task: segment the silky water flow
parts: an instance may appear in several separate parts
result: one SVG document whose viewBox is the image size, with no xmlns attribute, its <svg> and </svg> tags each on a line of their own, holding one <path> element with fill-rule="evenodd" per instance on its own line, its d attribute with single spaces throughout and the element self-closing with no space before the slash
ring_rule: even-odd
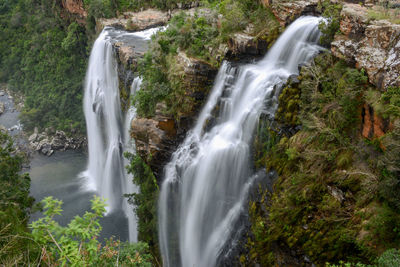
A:
<svg viewBox="0 0 400 267">
<path fill-rule="evenodd" d="M 300 18 L 293 22 L 279 38 L 263 59 L 256 64 L 251 64 L 234 68 L 225 62 L 221 66 L 211 93 L 194 127 L 173 155 L 171 160 L 166 167 L 159 200 L 159 240 L 164 266 L 205 267 L 215 266 L 222 251 L 233 231 L 233 226 L 244 209 L 243 205 L 247 197 L 254 176 L 252 172 L 250 152 L 254 129 L 261 113 L 266 113 L 272 118 L 277 110 L 279 90 L 291 75 L 298 75 L 298 66 L 310 61 L 321 49 L 318 45 L 320 34 L 318 27 L 321 18 L 307 16 Z"/>
</svg>

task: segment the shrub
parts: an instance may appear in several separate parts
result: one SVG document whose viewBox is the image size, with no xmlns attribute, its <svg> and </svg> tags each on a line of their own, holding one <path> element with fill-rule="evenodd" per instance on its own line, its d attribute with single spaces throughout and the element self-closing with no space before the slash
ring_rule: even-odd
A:
<svg viewBox="0 0 400 267">
<path fill-rule="evenodd" d="M 42 201 L 45 210 L 44 217 L 37 220 L 31 223 L 32 233 L 32 237 L 42 249 L 42 254 L 39 260 L 39 265 L 42 260 L 48 265 L 59 264 L 63 266 L 108 266 L 112 265 L 131 266 L 151 266 L 151 262 L 152 258 L 148 250 L 148 245 L 140 242 L 135 244 L 123 243 L 110 239 L 106 241 L 106 245 L 102 246 L 98 239 L 100 233 L 102 228 L 99 223 L 99 218 L 103 217 L 105 210 L 105 203 L 99 198 L 95 196 L 92 201 L 92 212 L 87 212 L 82 216 L 77 216 L 65 227 L 59 225 L 53 218 L 57 215 L 61 215 L 62 209 L 61 210 L 62 201 L 48 197 Z"/>
<path fill-rule="evenodd" d="M 378 267 L 395 267 L 400 266 L 400 254 L 398 249 L 391 249 L 386 251 L 378 258 L 378 259 L 377 263 Z"/>
<path fill-rule="evenodd" d="M 332 3 L 328 0 L 323 0 L 325 1 L 320 2 L 320 7 L 321 7 L 323 11 L 322 16 L 326 19 L 322 21 L 321 22 L 319 26 L 322 34 L 320 41 L 321 44 L 325 46 L 330 46 L 330 45 L 334 38 L 334 35 L 339 31 L 340 25 L 340 12 L 343 6 L 339 3 Z"/>
<path fill-rule="evenodd" d="M 156 255 L 158 254 L 157 207 L 157 202 L 159 190 L 154 174 L 148 165 L 142 160 L 140 156 L 127 153 L 124 155 L 130 160 L 130 164 L 127 168 L 128 172 L 133 174 L 133 183 L 137 185 L 140 189 L 138 193 L 134 193 L 130 195 L 125 196 L 129 198 L 129 202 L 134 204 L 135 208 L 135 213 L 138 219 L 138 240 L 149 244 L 152 252 Z"/>
<path fill-rule="evenodd" d="M 37 251 L 30 240 L 27 225 L 33 205 L 34 199 L 29 195 L 30 183 L 29 175 L 21 173 L 24 160 L 23 156 L 19 153 L 17 153 L 11 138 L 4 132 L 0 129 L 0 265 L 4 266 L 21 265 L 29 261 L 29 257 L 26 252 L 31 252 L 31 257 L 35 259 Z"/>
</svg>

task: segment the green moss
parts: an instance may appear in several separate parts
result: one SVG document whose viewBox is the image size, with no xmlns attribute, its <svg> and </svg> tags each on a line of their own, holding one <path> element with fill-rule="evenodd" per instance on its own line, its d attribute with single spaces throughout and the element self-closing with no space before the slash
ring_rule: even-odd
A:
<svg viewBox="0 0 400 267">
<path fill-rule="evenodd" d="M 285 87 L 282 91 L 279 97 L 279 105 L 278 109 L 276 113 L 276 120 L 281 123 L 288 125 L 293 126 L 299 123 L 298 118 L 299 110 L 300 106 L 300 95 L 301 91 L 296 84 L 292 84 Z"/>
</svg>

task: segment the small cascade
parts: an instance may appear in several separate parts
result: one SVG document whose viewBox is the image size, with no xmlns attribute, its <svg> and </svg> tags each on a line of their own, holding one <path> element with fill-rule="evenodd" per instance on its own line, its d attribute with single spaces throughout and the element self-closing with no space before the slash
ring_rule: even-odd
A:
<svg viewBox="0 0 400 267">
<path fill-rule="evenodd" d="M 249 189 L 255 177 L 251 170 L 251 157 L 250 152 L 254 129 L 262 112 L 273 118 L 277 108 L 280 89 L 290 75 L 298 75 L 298 66 L 308 62 L 322 49 L 317 45 L 320 35 L 318 25 L 321 19 L 314 17 L 300 17 L 279 38 L 264 59 L 257 63 L 234 68 L 225 62 L 220 69 L 210 96 L 199 117 L 196 124 L 184 141 L 173 155 L 165 170 L 165 176 L 161 189 L 159 204 L 159 240 L 164 266 L 205 267 L 216 266 L 223 249 L 233 232 L 233 227 L 244 209 L 243 205 L 246 201 Z"/>
<path fill-rule="evenodd" d="M 134 140 L 130 138 L 130 130 L 131 122 L 136 116 L 136 108 L 132 105 L 127 112 L 125 119 L 124 126 L 124 151 L 134 154 L 137 152 L 135 147 Z M 137 242 L 137 218 L 132 206 L 128 202 L 127 198 L 124 198 L 123 209 L 128 219 L 129 233 L 129 242 Z M 125 181 L 123 189 L 123 193 L 128 194 L 137 193 L 138 189 L 132 182 L 133 178 L 132 174 L 128 174 L 125 169 Z M 133 82 L 131 88 L 131 95 L 134 95 L 140 88 L 142 80 L 140 77 L 136 77 Z M 131 163 L 124 157 L 124 167 Z"/>
<path fill-rule="evenodd" d="M 80 175 L 86 179 L 86 189 L 96 191 L 107 202 L 107 213 L 123 209 L 128 219 L 130 242 L 137 242 L 136 217 L 133 208 L 122 195 L 137 192 L 137 188 L 132 182 L 132 176 L 127 174 L 125 166 L 129 164 L 123 155 L 124 151 L 135 153 L 135 146 L 129 136 L 130 122 L 136 115 L 136 109 L 132 106 L 126 114 L 122 114 L 120 101 L 117 63 L 111 42 L 119 37 L 124 38 L 128 33 L 116 31 L 111 28 L 105 28 L 94 44 L 90 57 L 86 78 L 84 100 L 84 111 L 86 120 L 88 140 L 89 160 L 87 170 Z M 132 84 L 132 94 L 139 90 L 141 82 L 141 78 L 135 78 Z M 149 38 L 147 33 L 141 38 Z"/>
</svg>

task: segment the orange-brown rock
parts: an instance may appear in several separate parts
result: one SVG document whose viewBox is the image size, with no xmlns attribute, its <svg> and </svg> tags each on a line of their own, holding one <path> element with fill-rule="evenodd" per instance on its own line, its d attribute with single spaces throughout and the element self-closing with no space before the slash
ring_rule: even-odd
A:
<svg viewBox="0 0 400 267">
<path fill-rule="evenodd" d="M 131 121 L 131 137 L 134 138 L 137 152 L 150 166 L 155 173 L 156 177 L 160 177 L 162 171 L 162 167 L 169 159 L 176 147 L 177 142 L 176 141 L 177 135 L 175 123 L 173 119 L 166 117 L 157 115 L 155 118 L 137 118 Z"/>
<path fill-rule="evenodd" d="M 378 138 L 382 136 L 392 128 L 392 126 L 389 120 L 386 120 L 381 117 L 375 113 L 372 107 L 367 104 L 363 104 L 365 105 L 362 108 L 362 128 L 361 130 L 362 136 L 369 139 Z"/>
<path fill-rule="evenodd" d="M 87 13 L 83 6 L 83 1 L 81 0 L 63 0 L 62 3 L 63 7 L 70 13 L 76 15 L 82 19 L 87 17 Z"/>
</svg>

